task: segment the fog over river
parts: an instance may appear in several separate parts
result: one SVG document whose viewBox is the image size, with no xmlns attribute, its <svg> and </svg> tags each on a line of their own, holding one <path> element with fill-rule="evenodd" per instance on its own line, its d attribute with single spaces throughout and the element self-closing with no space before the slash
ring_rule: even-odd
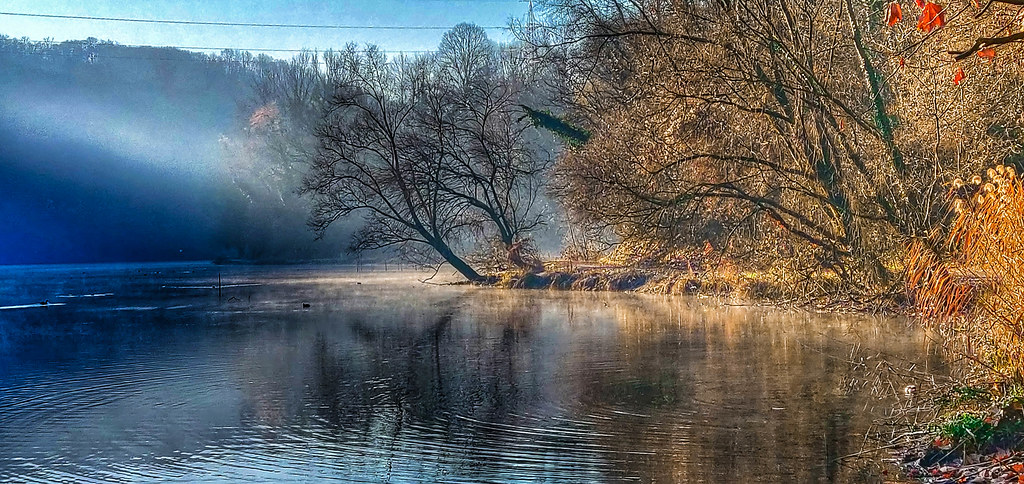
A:
<svg viewBox="0 0 1024 484">
<path fill-rule="evenodd" d="M 422 274 L 305 266 L 260 267 L 181 264 L 0 267 L 0 481 L 305 481 L 315 478 L 357 482 L 588 482 L 603 481 L 712 482 L 873 482 L 882 478 L 878 459 L 838 460 L 872 445 L 863 435 L 891 403 L 877 399 L 863 383 L 878 358 L 942 372 L 925 336 L 900 320 L 727 306 L 710 300 L 630 294 L 513 290 L 421 284 Z"/>
</svg>

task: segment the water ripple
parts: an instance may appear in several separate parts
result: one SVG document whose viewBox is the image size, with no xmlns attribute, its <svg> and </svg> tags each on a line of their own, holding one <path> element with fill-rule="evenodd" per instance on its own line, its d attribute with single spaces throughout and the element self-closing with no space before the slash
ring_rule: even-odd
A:
<svg viewBox="0 0 1024 484">
<path fill-rule="evenodd" d="M 837 391 L 855 370 L 834 363 L 833 355 L 849 359 L 851 343 L 873 354 L 886 350 L 916 358 L 919 347 L 903 326 L 867 321 L 862 332 L 845 321 L 735 309 L 724 310 L 632 295 L 489 291 L 471 287 L 426 287 L 392 274 L 332 273 L 282 268 L 215 268 L 198 266 L 187 270 L 120 269 L 87 278 L 82 287 L 67 287 L 60 271 L 27 283 L 39 291 L 9 300 L 26 301 L 62 293 L 72 304 L 57 311 L 10 311 L 0 326 L 0 482 L 56 482 L 180 481 L 185 482 L 539 482 L 745 482 L 752 474 L 768 481 L 842 482 L 845 468 L 823 464 L 835 453 L 857 451 L 870 418 L 860 414 L 868 396 Z M 208 284 L 222 270 L 229 294 L 219 299 Z"/>
</svg>

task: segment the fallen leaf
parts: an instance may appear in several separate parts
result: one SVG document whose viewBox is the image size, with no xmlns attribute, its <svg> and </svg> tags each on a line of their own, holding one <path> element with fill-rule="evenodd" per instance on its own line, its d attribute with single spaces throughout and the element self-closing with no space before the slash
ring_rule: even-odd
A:
<svg viewBox="0 0 1024 484">
<path fill-rule="evenodd" d="M 1020 473 L 1024 472 L 1024 464 L 1020 463 L 1015 463 L 1017 464 L 1013 464 L 1011 468 L 1012 468 L 1014 472 Z"/>
<path fill-rule="evenodd" d="M 902 10 L 900 3 L 896 2 L 893 2 L 888 5 L 886 17 L 886 22 L 888 26 L 892 26 L 901 21 L 903 17 Z"/>
<path fill-rule="evenodd" d="M 985 48 L 987 49 L 982 49 L 977 52 L 978 57 L 984 59 L 988 59 L 990 60 L 994 58 L 995 52 L 993 48 Z"/>
<path fill-rule="evenodd" d="M 923 9 L 924 8 L 926 3 L 925 0 L 915 0 L 916 4 L 918 7 Z"/>
<path fill-rule="evenodd" d="M 918 22 L 917 28 L 927 33 L 931 32 L 935 29 L 943 27 L 945 24 L 945 13 L 942 7 L 932 2 L 928 2 L 922 7 L 923 10 Z"/>
<path fill-rule="evenodd" d="M 964 80 L 966 76 L 962 68 L 960 66 L 954 76 L 953 81 L 954 85 L 958 85 Z"/>
</svg>

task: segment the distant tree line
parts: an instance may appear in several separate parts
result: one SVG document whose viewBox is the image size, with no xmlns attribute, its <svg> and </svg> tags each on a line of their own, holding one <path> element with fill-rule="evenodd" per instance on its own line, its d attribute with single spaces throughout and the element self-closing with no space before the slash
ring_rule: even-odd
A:
<svg viewBox="0 0 1024 484">
<path fill-rule="evenodd" d="M 905 5 L 861 0 L 793 1 L 545 0 L 538 2 L 540 18 L 514 24 L 518 42 L 495 44 L 480 28 L 463 24 L 446 33 L 436 52 L 409 57 L 351 45 L 336 51 L 302 53 L 288 62 L 229 51 L 203 59 L 251 78 L 251 92 L 242 105 L 244 135 L 225 138 L 225 159 L 235 187 L 255 208 L 245 219 L 256 223 L 269 200 L 279 205 L 282 220 L 302 214 L 318 236 L 340 223 L 353 227 L 352 250 L 393 250 L 423 262 L 447 262 L 472 281 L 493 267 L 539 268 L 529 250 L 531 238 L 550 216 L 540 201 L 553 194 L 566 210 L 567 238 L 633 243 L 671 249 L 709 248 L 765 270 L 782 264 L 797 270 L 831 271 L 854 289 L 898 281 L 907 245 L 916 240 L 928 245 L 951 221 L 950 183 L 997 164 L 1020 167 L 1022 94 L 1019 39 L 1008 32 L 1007 2 Z M 90 62 L 105 44 L 91 41 L 49 47 Z M 593 258 L 595 245 L 565 253 Z M 170 56 L 201 56 L 171 51 Z"/>
</svg>

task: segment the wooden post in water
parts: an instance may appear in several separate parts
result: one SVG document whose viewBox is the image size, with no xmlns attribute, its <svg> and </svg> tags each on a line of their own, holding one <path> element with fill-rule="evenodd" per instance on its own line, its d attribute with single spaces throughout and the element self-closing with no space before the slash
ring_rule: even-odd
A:
<svg viewBox="0 0 1024 484">
<path fill-rule="evenodd" d="M 222 283 L 221 274 L 222 273 L 218 272 L 218 299 L 220 300 L 222 297 Z"/>
</svg>

